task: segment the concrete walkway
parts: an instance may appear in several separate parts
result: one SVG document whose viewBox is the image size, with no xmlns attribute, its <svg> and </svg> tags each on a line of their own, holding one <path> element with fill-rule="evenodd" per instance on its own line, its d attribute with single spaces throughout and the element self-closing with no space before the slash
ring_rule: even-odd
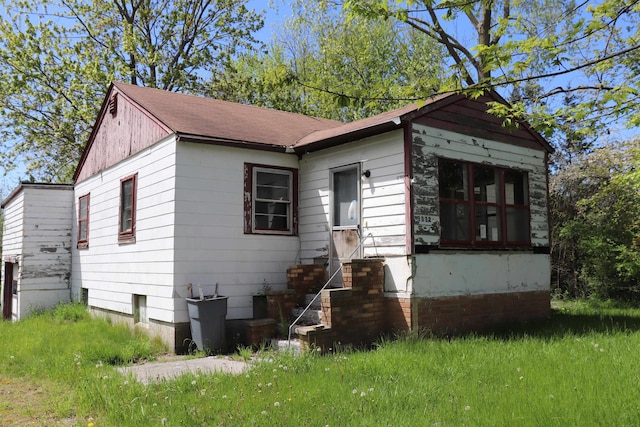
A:
<svg viewBox="0 0 640 427">
<path fill-rule="evenodd" d="M 166 379 L 172 379 L 180 376 L 186 373 L 201 373 L 222 372 L 237 375 L 249 370 L 249 364 L 242 361 L 233 360 L 227 357 L 222 356 L 218 357 L 192 358 L 188 358 L 184 356 L 174 356 L 170 360 L 166 361 L 151 362 L 119 368 L 118 370 L 125 375 L 131 374 L 135 376 L 139 382 L 145 384 Z"/>
</svg>

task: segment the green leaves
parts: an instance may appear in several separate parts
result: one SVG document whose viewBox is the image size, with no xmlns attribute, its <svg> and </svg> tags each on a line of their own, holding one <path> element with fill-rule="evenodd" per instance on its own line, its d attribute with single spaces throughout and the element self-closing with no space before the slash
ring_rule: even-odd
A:
<svg viewBox="0 0 640 427">
<path fill-rule="evenodd" d="M 437 91 L 443 79 L 441 53 L 436 44 L 426 36 L 393 20 L 371 20 L 355 15 L 348 19 L 346 13 L 338 9 L 323 9 L 321 14 L 316 9 L 314 0 L 298 2 L 292 18 L 280 29 L 267 55 L 249 54 L 240 56 L 224 73 L 216 74 L 211 84 L 211 95 L 231 100 L 344 121 L 349 121 L 365 117 L 407 104 L 426 93 L 432 94 Z"/>
<path fill-rule="evenodd" d="M 588 285 L 588 292 L 599 297 L 639 301 L 640 297 L 640 175 L 636 165 L 640 164 L 640 140 L 636 139 L 615 147 L 601 148 L 578 158 L 551 179 L 551 198 L 554 209 L 554 261 L 559 271 L 566 268 L 566 262 L 561 255 L 570 247 L 573 252 L 576 271 Z"/>
<path fill-rule="evenodd" d="M 5 166 L 19 159 L 27 163 L 27 172 L 44 181 L 67 181 L 71 178 L 109 83 L 115 79 L 142 85 L 202 94 L 211 71 L 224 67 L 232 56 L 257 44 L 251 33 L 263 27 L 262 17 L 245 7 L 246 0 L 178 0 L 167 3 L 159 0 L 105 1 L 64 0 L 52 1 L 25 0 L 19 3 L 3 1 L 8 13 L 0 18 L 0 99 L 2 103 L 0 137 L 3 141 L 0 156 Z"/>
</svg>

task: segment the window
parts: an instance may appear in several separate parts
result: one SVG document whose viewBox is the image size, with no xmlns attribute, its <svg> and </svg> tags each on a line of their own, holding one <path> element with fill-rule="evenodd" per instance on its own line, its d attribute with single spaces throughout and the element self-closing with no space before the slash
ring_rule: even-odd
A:
<svg viewBox="0 0 640 427">
<path fill-rule="evenodd" d="M 358 166 L 351 166 L 332 170 L 332 184 L 333 221 L 332 225 L 334 229 L 339 228 L 354 228 L 358 226 L 359 222 L 359 196 L 360 192 L 359 183 L 360 176 Z"/>
<path fill-rule="evenodd" d="M 130 243 L 135 242 L 136 203 L 137 181 L 137 174 L 121 179 L 120 186 L 120 199 L 119 222 L 119 234 L 118 238 L 120 243 Z"/>
<path fill-rule="evenodd" d="M 81 196 L 78 201 L 78 241 L 77 245 L 78 249 L 83 249 L 88 248 L 89 240 L 89 207 L 90 197 L 88 193 L 87 195 Z"/>
<path fill-rule="evenodd" d="M 297 202 L 297 170 L 293 169 L 250 164 L 245 164 L 245 233 L 262 234 L 295 234 Z"/>
<path fill-rule="evenodd" d="M 439 159 L 439 186 L 441 241 L 441 246 L 469 246 L 476 247 L 499 246 L 523 246 L 530 245 L 530 218 L 528 188 L 528 177 L 526 172 L 445 159 Z"/>
</svg>

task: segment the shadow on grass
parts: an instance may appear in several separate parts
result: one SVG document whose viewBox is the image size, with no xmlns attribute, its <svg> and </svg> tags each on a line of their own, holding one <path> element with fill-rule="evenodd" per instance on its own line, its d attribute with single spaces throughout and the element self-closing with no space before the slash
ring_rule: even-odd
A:
<svg viewBox="0 0 640 427">
<path fill-rule="evenodd" d="M 567 336 L 577 336 L 598 333 L 632 333 L 640 331 L 640 311 L 635 314 L 579 313 L 558 309 L 553 309 L 548 319 L 536 322 L 527 322 L 505 325 L 476 335 L 506 340 L 530 337 L 549 339 L 563 338 Z"/>
</svg>

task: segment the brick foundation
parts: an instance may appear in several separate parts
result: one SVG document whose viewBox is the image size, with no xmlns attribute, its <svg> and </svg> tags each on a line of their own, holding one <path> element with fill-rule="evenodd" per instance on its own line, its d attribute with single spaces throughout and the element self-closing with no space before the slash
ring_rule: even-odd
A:
<svg viewBox="0 0 640 427">
<path fill-rule="evenodd" d="M 388 324 L 396 331 L 410 330 L 403 328 L 419 329 L 439 335 L 444 334 L 454 334 L 472 331 L 480 331 L 509 323 L 544 319 L 550 315 L 550 293 L 546 291 L 472 295 L 455 296 L 435 298 L 414 298 L 413 307 L 407 311 L 407 298 L 385 298 L 385 309 L 387 313 Z"/>
<path fill-rule="evenodd" d="M 246 345 L 258 347 L 266 341 L 266 339 L 274 336 L 276 332 L 276 320 L 269 318 L 248 320 L 245 323 L 245 337 Z"/>
<path fill-rule="evenodd" d="M 386 316 L 386 332 L 391 332 L 408 331 L 412 330 L 414 322 L 412 320 L 412 299 L 408 297 L 397 297 L 394 295 L 389 295 L 384 298 L 384 308 Z"/>
</svg>

